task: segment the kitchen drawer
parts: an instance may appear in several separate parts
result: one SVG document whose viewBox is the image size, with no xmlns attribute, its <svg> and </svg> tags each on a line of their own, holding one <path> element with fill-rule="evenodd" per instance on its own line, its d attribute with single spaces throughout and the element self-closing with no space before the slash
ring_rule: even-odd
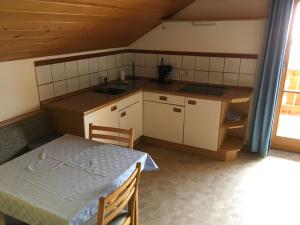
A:
<svg viewBox="0 0 300 225">
<path fill-rule="evenodd" d="M 184 106 L 185 98 L 186 97 L 171 95 L 158 93 L 148 92 L 144 92 L 144 100 L 148 101 L 164 103 L 169 104 Z"/>
<path fill-rule="evenodd" d="M 120 111 L 130 106 L 139 102 L 142 102 L 143 100 L 143 92 L 139 92 L 131 96 L 124 98 L 126 99 L 121 100 L 117 103 L 118 107 L 119 112 Z"/>
</svg>

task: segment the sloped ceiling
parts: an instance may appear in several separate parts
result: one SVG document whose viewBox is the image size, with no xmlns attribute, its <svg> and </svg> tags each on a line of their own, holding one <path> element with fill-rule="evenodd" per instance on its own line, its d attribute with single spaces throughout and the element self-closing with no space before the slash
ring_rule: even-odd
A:
<svg viewBox="0 0 300 225">
<path fill-rule="evenodd" d="M 185 20 L 234 20 L 239 19 L 237 20 L 246 19 L 263 19 L 267 17 L 267 12 L 268 4 L 269 0 L 197 0 L 188 6 L 184 9 L 180 11 L 172 17 L 172 19 Z"/>
<path fill-rule="evenodd" d="M 161 19 L 171 16 L 178 11 L 194 1 L 195 0 L 86 0 L 0 0 L 0 61 L 4 61 L 53 55 L 117 47 L 127 46 L 159 24 Z"/>
</svg>

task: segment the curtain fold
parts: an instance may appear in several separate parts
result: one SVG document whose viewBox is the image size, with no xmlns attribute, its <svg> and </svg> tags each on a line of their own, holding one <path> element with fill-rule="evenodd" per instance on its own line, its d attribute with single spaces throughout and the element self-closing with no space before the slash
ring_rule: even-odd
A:
<svg viewBox="0 0 300 225">
<path fill-rule="evenodd" d="M 277 98 L 281 77 L 281 72 L 283 67 L 284 57 L 288 35 L 289 26 L 293 7 L 293 0 L 271 0 L 270 4 L 271 4 L 267 26 L 267 33 L 259 78 L 257 82 L 257 86 L 255 94 L 253 111 L 252 116 L 252 122 L 250 125 L 250 134 L 248 147 L 251 152 L 260 153 L 261 156 L 267 156 L 270 146 L 275 108 L 276 106 Z"/>
</svg>

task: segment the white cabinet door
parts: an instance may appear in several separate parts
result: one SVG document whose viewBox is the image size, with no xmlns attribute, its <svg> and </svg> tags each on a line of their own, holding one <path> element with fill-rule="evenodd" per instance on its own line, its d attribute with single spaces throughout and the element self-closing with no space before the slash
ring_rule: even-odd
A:
<svg viewBox="0 0 300 225">
<path fill-rule="evenodd" d="M 220 121 L 221 105 L 221 101 L 206 100 L 202 99 L 198 99 L 186 98 L 185 107 L 185 114 L 184 137 L 184 144 L 187 145 L 197 147 L 214 151 L 217 151 L 218 147 L 218 142 Z"/>
<path fill-rule="evenodd" d="M 142 102 L 140 101 L 124 109 L 119 112 L 119 122 L 120 128 L 127 129 L 133 128 L 134 130 L 134 141 L 143 135 L 143 121 Z"/>
<path fill-rule="evenodd" d="M 176 143 L 183 143 L 183 134 L 184 112 L 184 107 L 171 105 L 160 103 L 144 101 L 144 135 L 150 137 Z"/>
<path fill-rule="evenodd" d="M 105 107 L 97 111 L 87 115 L 84 117 L 85 137 L 88 138 L 89 138 L 89 123 L 93 123 L 95 125 L 112 127 L 119 128 L 119 117 L 118 106 L 115 104 L 113 104 L 113 105 Z M 119 143 L 115 143 L 113 144 L 117 144 Z"/>
</svg>

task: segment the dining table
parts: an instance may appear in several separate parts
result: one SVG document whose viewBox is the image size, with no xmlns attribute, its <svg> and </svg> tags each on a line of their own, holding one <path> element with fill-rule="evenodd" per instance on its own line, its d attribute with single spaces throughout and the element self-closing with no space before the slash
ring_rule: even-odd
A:
<svg viewBox="0 0 300 225">
<path fill-rule="evenodd" d="M 0 225 L 4 225 L 3 215 L 7 215 L 30 225 L 83 225 L 96 215 L 98 208 L 98 202 L 99 198 L 105 196 L 114 191 L 124 183 L 134 171 L 138 162 L 142 163 L 142 171 L 155 171 L 159 168 L 149 154 L 119 146 L 90 140 L 67 134 L 0 166 Z"/>
</svg>

